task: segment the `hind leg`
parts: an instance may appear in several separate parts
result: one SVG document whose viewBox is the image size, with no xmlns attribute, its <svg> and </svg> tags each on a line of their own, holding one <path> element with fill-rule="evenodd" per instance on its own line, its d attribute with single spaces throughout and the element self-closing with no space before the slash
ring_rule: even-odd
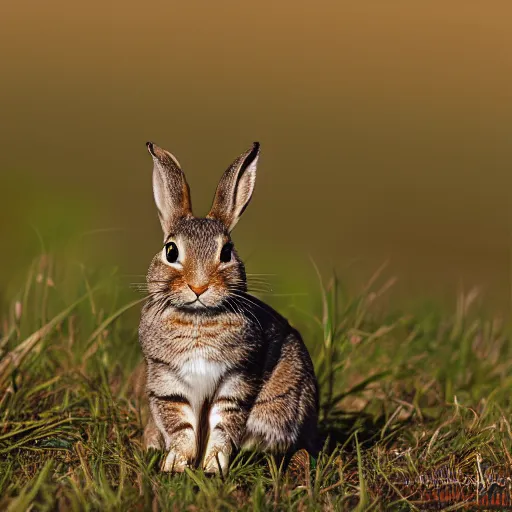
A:
<svg viewBox="0 0 512 512">
<path fill-rule="evenodd" d="M 317 437 L 317 385 L 309 354 L 298 336 L 290 335 L 284 344 L 279 358 L 270 376 L 263 386 L 250 412 L 246 428 L 246 433 L 243 444 L 244 448 L 257 448 L 267 451 L 282 453 L 306 443 L 313 445 Z"/>
<path fill-rule="evenodd" d="M 165 448 L 164 440 L 158 428 L 155 423 L 154 419 L 151 413 L 149 413 L 149 418 L 143 433 L 143 444 L 145 449 L 147 450 L 151 449 L 160 450 Z"/>
<path fill-rule="evenodd" d="M 164 443 L 161 434 L 156 425 L 152 414 L 149 410 L 149 406 L 146 391 L 146 383 L 147 365 L 143 360 L 135 369 L 130 377 L 130 389 L 133 396 L 141 405 L 141 410 L 142 422 L 147 419 L 142 438 L 143 446 L 145 450 L 154 449 L 159 450 L 164 448 Z"/>
</svg>

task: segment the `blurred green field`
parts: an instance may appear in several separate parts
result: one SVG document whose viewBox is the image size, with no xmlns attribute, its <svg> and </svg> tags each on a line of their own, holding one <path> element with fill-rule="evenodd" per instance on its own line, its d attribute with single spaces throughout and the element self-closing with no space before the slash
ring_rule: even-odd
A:
<svg viewBox="0 0 512 512">
<path fill-rule="evenodd" d="M 412 3 L 407 0 L 383 2 L 260 0 L 255 8 L 227 0 L 201 5 L 155 0 L 150 9 L 134 0 L 82 3 L 78 10 L 63 0 L 5 4 L 0 37 L 2 80 L 0 139 L 0 295 L 10 296 L 6 287 L 20 280 L 35 253 L 77 249 L 72 259 L 93 268 L 113 264 L 126 274 L 143 273 L 162 238 L 151 195 L 151 162 L 144 144 L 151 139 L 177 156 L 190 183 L 195 214 L 207 213 L 217 182 L 229 163 L 255 140 L 261 141 L 261 156 L 254 198 L 234 236 L 255 272 L 279 274 L 292 288 L 285 286 L 281 293 L 309 293 L 311 287 L 293 283 L 294 275 L 312 275 L 308 260 L 311 255 L 325 274 L 334 268 L 354 293 L 383 261 L 389 260 L 389 274 L 399 278 L 390 295 L 391 304 L 404 306 L 431 298 L 449 308 L 460 289 L 482 287 L 488 312 L 511 313 L 511 198 L 510 145 L 512 70 L 511 2 L 496 0 L 492 6 L 451 2 Z"/>
<path fill-rule="evenodd" d="M 379 510 L 391 507 L 408 511 L 419 507 L 417 489 L 432 486 L 444 473 L 486 486 L 511 474 L 512 434 L 509 421 L 511 414 L 512 357 L 509 325 L 479 313 L 476 290 L 460 295 L 451 313 L 433 307 L 390 313 L 384 305 L 393 282 L 381 268 L 357 294 L 348 293 L 335 278 L 313 285 L 306 311 L 301 296 L 281 296 L 270 292 L 262 297 L 281 309 L 302 332 L 312 355 L 321 387 L 321 428 L 326 438 L 325 449 L 316 460 L 297 457 L 288 468 L 272 457 L 243 454 L 235 460 L 227 479 L 205 477 L 199 470 L 175 477 L 158 472 L 161 453 L 145 454 L 141 447 L 143 405 L 132 388 L 131 375 L 141 358 L 136 329 L 141 297 L 130 289 L 123 274 L 70 265 L 67 260 L 46 254 L 36 259 L 2 310 L 0 339 L 0 509 L 9 511 L 44 510 Z"/>
</svg>

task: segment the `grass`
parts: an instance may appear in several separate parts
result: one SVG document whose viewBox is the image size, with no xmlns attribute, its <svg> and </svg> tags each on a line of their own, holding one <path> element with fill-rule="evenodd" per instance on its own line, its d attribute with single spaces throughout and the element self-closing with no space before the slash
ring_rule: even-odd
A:
<svg viewBox="0 0 512 512">
<path fill-rule="evenodd" d="M 145 408 L 133 387 L 132 373 L 142 357 L 137 342 L 136 322 L 139 301 L 127 296 L 116 275 L 95 275 L 57 264 L 46 255 L 33 264 L 22 287 L 4 308 L 0 334 L 0 510 L 346 510 L 421 509 L 423 500 L 442 498 L 434 490 L 454 482 L 481 492 L 510 485 L 512 440 L 511 415 L 512 355 L 508 328 L 499 321 L 472 313 L 477 293 L 461 294 L 453 314 L 444 315 L 431 309 L 419 313 L 385 314 L 377 305 L 393 281 L 379 285 L 382 276 L 378 272 L 358 296 L 349 297 L 335 278 L 319 287 L 316 311 L 291 310 L 290 321 L 301 327 L 314 361 L 321 388 L 321 428 L 325 438 L 324 451 L 315 459 L 300 451 L 288 465 L 276 457 L 247 453 L 238 454 L 226 479 L 207 477 L 198 470 L 175 476 L 158 472 L 162 453 L 144 453 L 140 443 Z"/>
</svg>

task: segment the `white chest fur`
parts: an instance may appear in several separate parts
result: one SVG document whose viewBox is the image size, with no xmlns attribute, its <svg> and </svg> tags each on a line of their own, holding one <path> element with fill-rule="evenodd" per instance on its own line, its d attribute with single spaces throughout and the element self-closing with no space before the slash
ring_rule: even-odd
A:
<svg viewBox="0 0 512 512">
<path fill-rule="evenodd" d="M 181 366 L 180 371 L 180 376 L 186 383 L 191 391 L 187 398 L 191 401 L 192 407 L 197 410 L 200 409 L 205 399 L 213 395 L 221 378 L 227 369 L 227 365 L 223 363 L 211 361 L 200 357 L 190 359 Z"/>
</svg>

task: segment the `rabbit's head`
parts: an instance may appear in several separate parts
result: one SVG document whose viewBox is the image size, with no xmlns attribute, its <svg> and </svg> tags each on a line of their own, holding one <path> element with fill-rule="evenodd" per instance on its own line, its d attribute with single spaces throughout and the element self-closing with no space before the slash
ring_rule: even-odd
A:
<svg viewBox="0 0 512 512">
<path fill-rule="evenodd" d="M 250 149 L 238 157 L 226 171 L 219 182 L 211 210 L 205 218 L 195 218 L 192 213 L 189 187 L 179 164 L 173 155 L 148 141 L 147 148 L 153 159 L 153 188 L 155 201 L 164 234 L 164 246 L 154 257 L 149 269 L 147 278 L 149 293 L 163 308 L 198 309 L 219 308 L 226 304 L 239 293 L 246 291 L 245 269 L 235 250 L 230 234 L 250 200 L 254 187 L 259 150 L 259 144 L 255 142 Z"/>
</svg>

